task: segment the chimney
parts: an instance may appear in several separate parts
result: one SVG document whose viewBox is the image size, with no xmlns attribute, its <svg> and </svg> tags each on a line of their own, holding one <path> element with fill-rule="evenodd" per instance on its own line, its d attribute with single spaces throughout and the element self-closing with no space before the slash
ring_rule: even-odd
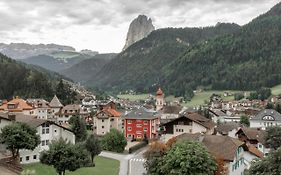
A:
<svg viewBox="0 0 281 175">
<path fill-rule="evenodd" d="M 8 119 L 12 121 L 15 121 L 16 119 L 16 115 L 14 114 L 8 114 Z"/>
</svg>

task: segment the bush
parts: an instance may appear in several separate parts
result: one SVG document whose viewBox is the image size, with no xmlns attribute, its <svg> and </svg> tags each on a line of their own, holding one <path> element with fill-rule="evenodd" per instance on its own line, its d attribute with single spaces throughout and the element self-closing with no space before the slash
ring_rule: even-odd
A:
<svg viewBox="0 0 281 175">
<path fill-rule="evenodd" d="M 129 154 L 134 152 L 140 149 L 141 148 L 145 147 L 148 143 L 145 141 L 143 141 L 135 145 L 130 148 L 129 149 Z"/>
<path fill-rule="evenodd" d="M 125 137 L 124 138 L 124 134 L 119 131 L 115 129 L 111 129 L 109 133 L 106 133 L 102 139 L 102 147 L 103 149 L 108 151 L 119 152 L 119 153 L 123 152 L 126 145 L 127 145 L 127 141 Z"/>
</svg>

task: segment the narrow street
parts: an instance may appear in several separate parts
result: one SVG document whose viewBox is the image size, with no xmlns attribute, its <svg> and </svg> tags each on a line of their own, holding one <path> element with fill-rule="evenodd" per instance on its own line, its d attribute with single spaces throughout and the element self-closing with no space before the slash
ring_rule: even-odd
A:
<svg viewBox="0 0 281 175">
<path fill-rule="evenodd" d="M 143 165 L 143 164 L 145 161 L 144 157 L 143 159 L 143 154 L 146 150 L 147 148 L 142 149 L 142 150 L 132 154 L 128 154 L 128 155 L 110 152 L 102 151 L 100 155 L 98 156 L 101 156 L 118 160 L 120 161 L 120 166 L 119 175 L 143 175 L 147 172 L 146 171 Z"/>
</svg>

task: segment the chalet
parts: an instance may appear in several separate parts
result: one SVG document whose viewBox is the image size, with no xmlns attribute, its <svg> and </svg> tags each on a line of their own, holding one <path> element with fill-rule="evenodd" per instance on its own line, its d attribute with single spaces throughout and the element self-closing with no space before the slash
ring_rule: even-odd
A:
<svg viewBox="0 0 281 175">
<path fill-rule="evenodd" d="M 161 121 L 162 119 L 164 120 L 168 120 L 175 119 L 179 117 L 181 112 L 182 112 L 182 108 L 183 110 L 182 106 L 178 105 L 167 105 L 165 106 L 158 112 L 161 113 Z"/>
<path fill-rule="evenodd" d="M 25 114 L 25 115 L 29 115 L 34 113 L 33 109 L 34 108 L 30 105 L 24 100 L 18 97 L 14 97 L 16 98 L 12 98 L 14 99 L 8 102 L 4 102 L 0 107 L 0 112 L 9 112 Z"/>
<path fill-rule="evenodd" d="M 269 149 L 266 144 L 265 139 L 266 131 L 262 130 L 259 128 L 243 128 L 245 127 L 241 128 L 236 132 L 236 135 L 240 141 L 247 143 L 252 145 L 262 152 L 264 155 L 268 154 L 269 150 Z"/>
<path fill-rule="evenodd" d="M 281 114 L 275 110 L 273 109 L 265 109 L 261 111 L 257 114 L 257 115 L 250 119 L 250 127 L 257 128 L 267 129 L 266 128 L 266 127 L 275 126 L 281 126 Z"/>
<path fill-rule="evenodd" d="M 244 174 L 245 170 L 250 168 L 251 162 L 252 161 L 257 158 L 261 158 L 263 157 L 261 152 L 254 147 L 250 146 L 248 146 L 243 142 L 242 142 L 237 139 L 228 136 L 208 135 L 203 135 L 199 133 L 193 134 L 185 133 L 176 137 L 177 140 L 189 140 L 201 142 L 213 156 L 217 159 L 223 160 L 225 164 L 226 172 L 227 170 L 226 174 L 231 175 L 239 175 Z"/>
<path fill-rule="evenodd" d="M 124 116 L 124 125 L 125 137 L 128 139 L 141 139 L 145 137 L 145 134 L 148 139 L 153 139 L 158 137 L 158 130 L 160 122 L 160 116 L 156 113 L 147 111 L 145 108 L 141 107 L 141 108 L 133 110 Z"/>
<path fill-rule="evenodd" d="M 200 115 L 201 114 L 195 113 L 191 113 L 193 114 L 186 114 L 178 118 L 164 124 L 162 124 L 162 127 L 164 127 L 164 133 L 162 139 L 167 140 L 175 136 L 179 135 L 183 133 L 200 133 L 213 134 L 214 132 L 215 124 L 212 120 Z"/>
<path fill-rule="evenodd" d="M 49 145 L 53 140 L 57 140 L 61 138 L 69 142 L 74 144 L 75 142 L 75 137 L 74 133 L 70 130 L 59 125 L 54 122 L 48 120 L 36 119 L 36 117 L 28 115 L 18 114 L 11 115 L 11 114 L 4 113 L 0 113 L 0 118 L 1 120 L 0 124 L 0 128 L 2 128 L 7 125 L 11 124 L 12 122 L 16 122 L 25 123 L 30 126 L 34 128 L 36 128 L 37 132 L 40 136 L 41 142 L 33 151 L 29 150 L 20 150 L 20 163 L 25 164 L 39 162 L 40 153 L 45 150 L 49 150 Z"/>
</svg>

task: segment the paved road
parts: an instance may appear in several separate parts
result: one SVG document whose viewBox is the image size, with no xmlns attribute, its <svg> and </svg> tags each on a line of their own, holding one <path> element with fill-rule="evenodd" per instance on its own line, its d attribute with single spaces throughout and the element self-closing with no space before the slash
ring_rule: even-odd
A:
<svg viewBox="0 0 281 175">
<path fill-rule="evenodd" d="M 134 154 L 134 155 L 129 161 L 129 173 L 127 174 L 132 175 L 145 175 L 146 173 L 146 171 L 143 165 L 146 160 L 144 159 L 143 154 L 146 150 L 147 149 L 144 149 L 138 153 Z"/>
<path fill-rule="evenodd" d="M 146 150 L 146 148 L 145 148 L 140 151 L 135 153 L 126 155 L 122 154 L 115 153 L 103 151 L 101 153 L 99 156 L 107 157 L 110 158 L 115 159 L 120 161 L 120 166 L 119 175 L 142 175 L 146 172 L 143 166 L 144 160 L 142 155 Z"/>
</svg>

